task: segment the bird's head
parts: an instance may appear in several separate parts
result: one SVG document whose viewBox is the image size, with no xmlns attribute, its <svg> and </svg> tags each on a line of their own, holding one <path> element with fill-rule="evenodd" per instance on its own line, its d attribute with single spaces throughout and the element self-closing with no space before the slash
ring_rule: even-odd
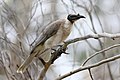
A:
<svg viewBox="0 0 120 80">
<path fill-rule="evenodd" d="M 85 17 L 79 14 L 75 15 L 76 14 L 69 14 L 67 18 L 71 23 L 73 23 L 77 20 L 81 18 L 85 18 Z"/>
</svg>

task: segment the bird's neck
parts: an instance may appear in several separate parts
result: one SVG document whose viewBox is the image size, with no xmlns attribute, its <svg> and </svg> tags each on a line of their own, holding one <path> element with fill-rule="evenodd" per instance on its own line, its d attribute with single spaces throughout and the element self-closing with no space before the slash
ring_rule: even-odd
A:
<svg viewBox="0 0 120 80">
<path fill-rule="evenodd" d="M 73 26 L 73 22 L 72 24 L 67 18 L 65 21 L 64 28 L 71 28 Z"/>
</svg>

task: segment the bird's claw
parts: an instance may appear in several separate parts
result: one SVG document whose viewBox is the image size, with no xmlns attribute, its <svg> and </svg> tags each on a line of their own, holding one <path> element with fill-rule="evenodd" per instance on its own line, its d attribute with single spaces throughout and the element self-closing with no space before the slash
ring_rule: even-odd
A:
<svg viewBox="0 0 120 80">
<path fill-rule="evenodd" d="M 62 53 L 66 54 L 70 54 L 68 53 L 67 53 L 65 49 L 62 49 Z"/>
<path fill-rule="evenodd" d="M 64 54 L 69 54 L 71 53 L 64 52 Z"/>
</svg>

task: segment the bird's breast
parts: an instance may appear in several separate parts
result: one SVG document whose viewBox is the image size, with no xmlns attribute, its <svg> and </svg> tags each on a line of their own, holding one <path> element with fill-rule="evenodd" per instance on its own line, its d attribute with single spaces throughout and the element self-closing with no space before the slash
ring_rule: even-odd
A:
<svg viewBox="0 0 120 80">
<path fill-rule="evenodd" d="M 68 21 L 66 21 L 63 25 L 62 23 L 58 30 L 56 34 L 49 38 L 45 43 L 46 47 L 51 47 L 61 43 L 62 42 L 68 37 L 71 31 L 71 29 L 73 25 L 73 24 Z"/>
</svg>

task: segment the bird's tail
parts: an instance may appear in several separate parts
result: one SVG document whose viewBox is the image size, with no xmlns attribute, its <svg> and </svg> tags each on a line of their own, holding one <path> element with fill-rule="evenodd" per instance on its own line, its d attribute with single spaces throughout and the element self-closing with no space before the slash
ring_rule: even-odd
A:
<svg viewBox="0 0 120 80">
<path fill-rule="evenodd" d="M 35 56 L 35 52 L 34 54 L 29 55 L 26 60 L 22 63 L 20 67 L 18 68 L 17 73 L 23 73 L 32 61 Z"/>
<path fill-rule="evenodd" d="M 32 61 L 37 54 L 38 56 L 39 50 L 40 52 L 43 48 L 42 47 L 44 46 L 40 45 L 38 45 L 40 46 L 36 48 L 33 52 L 33 53 L 30 54 L 27 58 L 21 65 L 17 70 L 17 73 L 23 73 Z M 39 48 L 39 49 L 38 50 L 38 48 Z M 35 51 L 35 52 L 34 53 L 34 51 Z"/>
</svg>

